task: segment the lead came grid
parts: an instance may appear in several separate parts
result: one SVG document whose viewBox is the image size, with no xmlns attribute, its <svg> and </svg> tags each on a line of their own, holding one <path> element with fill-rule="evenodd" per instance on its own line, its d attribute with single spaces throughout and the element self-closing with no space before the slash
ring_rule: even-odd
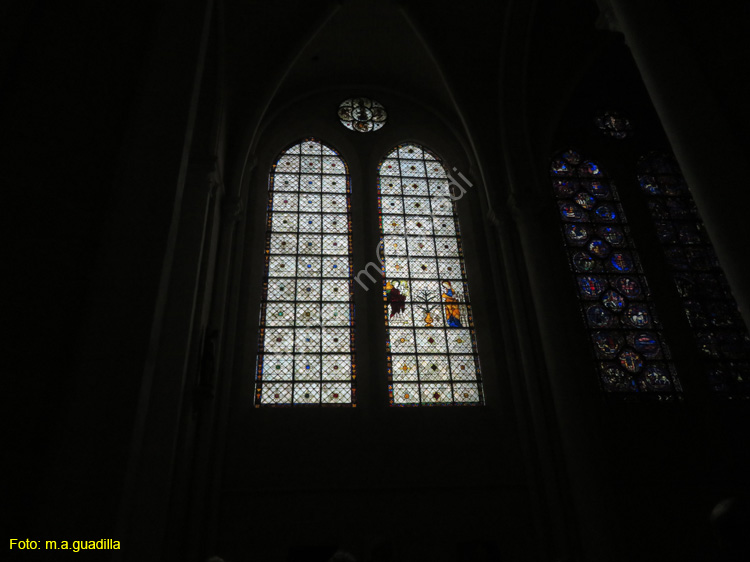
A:
<svg viewBox="0 0 750 562">
<path fill-rule="evenodd" d="M 379 167 L 379 198 L 382 263 L 384 268 L 384 307 L 388 350 L 387 354 L 390 403 L 395 406 L 438 405 L 477 405 L 483 403 L 480 370 L 457 216 L 450 194 L 448 177 L 440 161 L 422 147 L 408 143 L 398 147 L 387 156 Z"/>
<path fill-rule="evenodd" d="M 550 172 L 554 191 L 563 226 L 563 234 L 571 268 L 575 275 L 581 309 L 589 331 L 597 362 L 601 386 L 608 395 L 628 400 L 636 397 L 666 400 L 678 398 L 681 389 L 638 255 L 631 238 L 615 187 L 602 172 L 595 162 L 583 159 L 576 151 L 568 150 L 552 161 Z"/>
<path fill-rule="evenodd" d="M 336 152 L 314 139 L 307 139 L 283 152 L 274 166 L 269 179 L 265 273 L 259 325 L 260 329 L 255 398 L 255 406 L 338 405 L 355 405 L 354 313 L 351 271 L 351 222 L 350 187 L 346 166 Z"/>
</svg>

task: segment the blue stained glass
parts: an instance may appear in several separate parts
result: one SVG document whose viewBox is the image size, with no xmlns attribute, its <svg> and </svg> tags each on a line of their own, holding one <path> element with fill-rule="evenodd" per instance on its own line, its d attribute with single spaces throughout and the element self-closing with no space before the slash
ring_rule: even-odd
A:
<svg viewBox="0 0 750 562">
<path fill-rule="evenodd" d="M 579 279 L 579 286 L 584 296 L 591 297 L 597 297 L 605 289 L 606 285 L 602 278 L 594 276 L 581 276 Z"/>
<path fill-rule="evenodd" d="M 589 252 L 593 255 L 597 257 L 602 258 L 606 257 L 610 252 L 610 246 L 605 242 L 601 240 L 593 240 L 588 244 L 587 248 Z"/>
<path fill-rule="evenodd" d="M 643 332 L 636 335 L 634 339 L 634 345 L 635 349 L 647 357 L 654 357 L 658 355 L 660 350 L 658 341 L 653 334 L 647 332 Z"/>
<path fill-rule="evenodd" d="M 618 290 L 623 294 L 629 297 L 636 297 L 640 295 L 641 291 L 640 285 L 634 278 L 630 277 L 621 277 L 616 280 L 616 285 Z"/>
<path fill-rule="evenodd" d="M 594 305 L 589 307 L 586 313 L 587 318 L 591 326 L 595 328 L 599 328 L 610 327 L 614 321 L 614 317 L 611 312 L 600 305 Z"/>
<path fill-rule="evenodd" d="M 602 220 L 611 221 L 615 220 L 617 216 L 614 209 L 608 205 L 600 205 L 595 211 L 596 215 Z"/>
<path fill-rule="evenodd" d="M 611 255 L 610 261 L 611 265 L 618 271 L 625 272 L 631 271 L 633 268 L 633 263 L 632 259 L 627 253 L 617 252 Z"/>
<path fill-rule="evenodd" d="M 639 176 L 639 182 L 642 189 L 654 195 L 661 195 L 661 190 L 653 177 L 649 176 Z"/>
<path fill-rule="evenodd" d="M 589 255 L 584 252 L 577 252 L 573 257 L 573 263 L 576 269 L 579 271 L 585 272 L 594 270 L 596 266 L 596 261 Z"/>
<path fill-rule="evenodd" d="M 599 168 L 594 162 L 588 161 L 583 163 L 583 165 L 578 169 L 583 173 L 589 175 L 596 175 L 600 174 Z"/>
<path fill-rule="evenodd" d="M 596 199 L 591 195 L 584 193 L 580 193 L 576 196 L 575 201 L 578 205 L 584 209 L 588 210 L 593 209 L 596 203 Z"/>
<path fill-rule="evenodd" d="M 610 192 L 609 188 L 604 184 L 598 181 L 592 180 L 585 182 L 585 184 L 590 193 L 598 198 L 605 198 L 609 196 Z"/>
<path fill-rule="evenodd" d="M 584 216 L 584 212 L 581 208 L 576 205 L 572 203 L 564 203 L 560 205 L 560 210 L 563 218 L 567 220 L 581 220 Z"/>
<path fill-rule="evenodd" d="M 650 325 L 650 317 L 648 309 L 645 305 L 639 304 L 634 304 L 630 306 L 626 312 L 626 317 L 631 324 L 638 327 L 645 327 Z"/>
<path fill-rule="evenodd" d="M 615 357 L 622 344 L 622 338 L 611 332 L 598 332 L 594 334 L 594 341 L 598 349 L 603 355 Z"/>
<path fill-rule="evenodd" d="M 552 172 L 556 174 L 561 174 L 565 173 L 569 171 L 569 169 L 565 162 L 561 160 L 558 160 L 552 163 Z"/>
<path fill-rule="evenodd" d="M 566 234 L 568 238 L 572 241 L 577 242 L 582 242 L 588 239 L 589 235 L 588 231 L 586 227 L 579 224 L 568 224 L 565 228 Z"/>
<path fill-rule="evenodd" d="M 554 187 L 556 192 L 558 196 L 569 196 L 574 194 L 576 190 L 576 187 L 574 182 L 566 180 L 556 180 L 554 183 Z"/>
<path fill-rule="evenodd" d="M 651 365 L 646 367 L 644 374 L 644 379 L 648 387 L 653 390 L 662 391 L 670 390 L 672 388 L 672 384 L 665 369 L 659 366 Z"/>
<path fill-rule="evenodd" d="M 652 326 L 651 304 L 647 285 L 620 206 L 617 192 L 597 163 L 581 158 L 574 150 L 563 152 L 553 163 L 550 172 L 563 224 L 562 228 L 572 270 L 583 274 L 575 275 L 581 307 L 588 327 L 595 356 L 599 359 L 599 380 L 604 391 L 616 395 L 635 392 L 637 396 L 658 392 L 662 399 L 676 399 L 681 390 L 672 368 L 664 361 L 670 357 L 659 326 Z M 708 255 L 695 253 L 693 259 L 706 261 Z M 670 214 L 667 206 L 663 205 L 665 215 Z M 600 302 L 590 302 L 598 297 Z M 633 272 L 633 276 L 622 273 Z M 661 361 L 657 369 L 656 360 Z"/>
<path fill-rule="evenodd" d="M 629 350 L 625 350 L 620 355 L 620 364 L 627 370 L 631 372 L 636 373 L 640 371 L 643 366 L 643 362 L 640 356 L 636 352 Z"/>
<path fill-rule="evenodd" d="M 602 298 L 603 304 L 609 309 L 614 311 L 618 311 L 624 308 L 625 304 L 625 299 L 617 291 L 611 290 L 606 292 Z"/>
<path fill-rule="evenodd" d="M 621 228 L 617 227 L 607 226 L 602 226 L 604 227 L 599 227 L 598 232 L 606 241 L 615 246 L 619 246 L 623 244 L 625 240 L 624 233 Z"/>
</svg>

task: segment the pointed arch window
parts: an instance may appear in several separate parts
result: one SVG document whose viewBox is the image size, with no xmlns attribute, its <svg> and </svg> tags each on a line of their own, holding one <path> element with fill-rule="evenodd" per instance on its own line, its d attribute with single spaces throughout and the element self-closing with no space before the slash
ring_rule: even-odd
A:
<svg viewBox="0 0 750 562">
<path fill-rule="evenodd" d="M 674 158 L 663 154 L 653 153 L 639 159 L 637 169 L 639 183 L 647 201 L 666 260 L 704 363 L 704 368 L 713 391 L 728 397 L 750 397 L 750 338 L 705 229 L 688 187 Z"/>
<path fill-rule="evenodd" d="M 391 151 L 378 167 L 378 193 L 381 240 L 381 260 L 384 276 L 384 308 L 387 333 L 387 363 L 390 403 L 397 406 L 434 405 L 477 405 L 483 402 L 480 372 L 471 306 L 462 250 L 462 242 L 450 178 L 439 159 L 425 148 L 415 144 L 403 144 Z"/>
<path fill-rule="evenodd" d="M 567 150 L 553 159 L 549 170 L 562 222 L 562 228 L 570 266 L 575 276 L 581 308 L 597 361 L 600 380 L 603 390 L 611 395 L 627 399 L 637 396 L 666 400 L 678 397 L 681 390 L 648 287 L 615 187 L 595 162 L 583 158 L 575 151 Z"/>
<path fill-rule="evenodd" d="M 308 138 L 290 147 L 279 156 L 270 173 L 265 254 L 265 270 L 261 304 L 255 398 L 256 407 L 263 405 L 355 405 L 354 307 L 351 272 L 352 262 L 350 183 L 346 164 L 337 152 L 314 138 Z"/>
</svg>

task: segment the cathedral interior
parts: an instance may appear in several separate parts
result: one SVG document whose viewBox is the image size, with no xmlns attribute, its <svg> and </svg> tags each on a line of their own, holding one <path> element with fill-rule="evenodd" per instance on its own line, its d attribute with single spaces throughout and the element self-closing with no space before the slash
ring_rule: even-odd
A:
<svg viewBox="0 0 750 562">
<path fill-rule="evenodd" d="M 748 531 L 750 396 L 750 289 L 747 155 L 750 148 L 750 48 L 746 39 L 750 5 L 726 2 L 689 8 L 677 0 L 500 0 L 496 2 L 152 0 L 65 3 L 36 0 L 8 2 L 0 11 L 5 186 L 11 286 L 6 295 L 6 509 L 10 539 L 120 541 L 120 550 L 74 553 L 95 561 L 328 561 L 337 550 L 360 562 L 406 562 L 740 560 Z M 256 370 L 264 279 L 269 177 L 284 149 L 311 137 L 334 149 L 347 165 L 351 188 L 351 259 L 354 273 L 376 259 L 379 239 L 377 170 L 385 155 L 404 143 L 424 146 L 464 179 L 465 193 L 457 201 L 483 397 L 476 405 L 392 405 L 380 279 L 372 290 L 353 284 L 356 407 L 257 405 Z M 629 239 L 650 291 L 670 391 L 648 386 L 641 364 L 619 355 L 636 389 L 606 378 L 580 288 L 579 252 L 567 243 L 550 172 L 570 150 L 597 165 L 617 189 Z M 714 266 L 674 261 L 639 177 L 639 161 L 653 154 L 675 159 L 692 197 Z M 388 113 L 382 128 L 364 133 L 343 127 L 337 111 L 343 100 L 363 97 L 379 101 Z M 725 314 L 682 290 L 677 275 L 719 278 Z M 57 560 L 69 552 L 11 551 L 13 560 Z M 689 306 L 704 306 L 700 328 Z"/>
</svg>

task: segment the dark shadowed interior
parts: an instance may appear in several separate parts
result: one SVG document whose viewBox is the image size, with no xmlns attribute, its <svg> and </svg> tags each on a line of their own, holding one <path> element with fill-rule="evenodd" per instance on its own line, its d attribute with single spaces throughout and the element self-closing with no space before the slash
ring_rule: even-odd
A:
<svg viewBox="0 0 750 562">
<path fill-rule="evenodd" d="M 708 352 L 697 343 L 637 177 L 638 158 L 655 152 L 675 155 L 745 323 L 750 320 L 750 289 L 747 154 L 750 149 L 749 8 L 732 2 L 692 7 L 675 0 L 500 0 L 496 2 L 144 0 L 69 3 L 27 0 L 0 7 L 0 51 L 6 242 L 10 283 L 5 299 L 6 505 L 8 536 L 43 541 L 36 552 L 11 550 L 12 560 L 57 560 L 71 553 L 44 549 L 44 541 L 118 540 L 121 548 L 74 554 L 94 560 L 128 561 L 325 562 L 332 559 L 362 562 L 453 561 L 717 561 L 746 559 L 750 413 L 748 378 L 739 378 L 721 392 L 703 367 Z M 256 407 L 254 397 L 270 171 L 284 149 L 311 136 L 336 150 L 348 167 L 351 185 L 353 271 L 374 260 L 379 239 L 377 164 L 400 143 L 422 144 L 467 179 L 469 187 L 457 203 L 484 393 L 483 406 L 389 406 L 382 281 L 354 289 L 357 407 Z M 683 392 L 666 400 L 636 391 L 625 397 L 604 389 L 569 261 L 549 172 L 554 156 L 571 149 L 596 162 L 616 186 Z M 361 96 L 381 102 L 389 115 L 383 129 L 361 134 L 343 127 L 336 113 L 342 100 Z M 605 110 L 626 116 L 633 128 L 624 139 L 606 135 L 594 121 Z M 750 376 L 747 338 L 731 363 Z"/>
</svg>

